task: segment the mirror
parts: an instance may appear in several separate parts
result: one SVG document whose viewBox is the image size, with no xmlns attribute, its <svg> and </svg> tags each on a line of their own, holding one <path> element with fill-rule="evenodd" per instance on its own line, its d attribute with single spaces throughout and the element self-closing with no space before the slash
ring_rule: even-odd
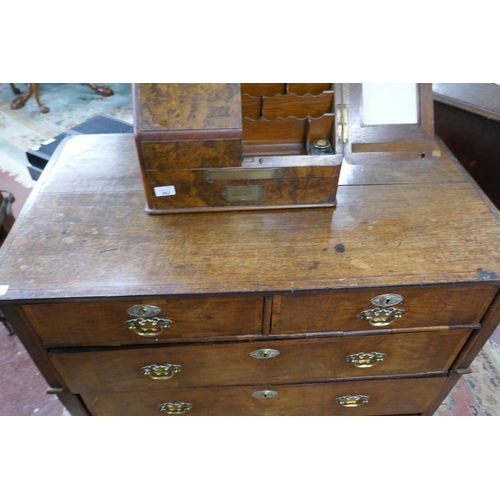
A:
<svg viewBox="0 0 500 500">
<path fill-rule="evenodd" d="M 416 83 L 362 83 L 362 125 L 369 125 L 413 124 L 419 123 L 419 110 L 418 87 Z"/>
</svg>

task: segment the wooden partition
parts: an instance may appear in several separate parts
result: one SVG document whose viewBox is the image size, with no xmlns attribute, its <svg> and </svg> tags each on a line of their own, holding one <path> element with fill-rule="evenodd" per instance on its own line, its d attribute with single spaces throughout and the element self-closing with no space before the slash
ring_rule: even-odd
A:
<svg viewBox="0 0 500 500">
<path fill-rule="evenodd" d="M 264 155 L 299 155 L 308 154 L 310 145 L 314 140 L 325 139 L 335 145 L 335 132 L 334 128 L 335 118 L 335 93 L 333 89 L 333 84 L 307 83 L 280 83 L 264 84 L 253 83 L 249 84 L 241 84 L 243 128 L 243 152 L 245 156 Z"/>
</svg>

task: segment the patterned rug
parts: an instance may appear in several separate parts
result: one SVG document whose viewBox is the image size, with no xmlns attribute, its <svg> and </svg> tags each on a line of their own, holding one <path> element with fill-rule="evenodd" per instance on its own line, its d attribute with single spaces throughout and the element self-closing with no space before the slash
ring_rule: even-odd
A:
<svg viewBox="0 0 500 500">
<path fill-rule="evenodd" d="M 40 84 L 40 99 L 43 105 L 51 110 L 47 113 L 41 113 L 34 96 L 29 99 L 24 107 L 15 111 L 10 108 L 11 102 L 15 96 L 9 84 L 4 82 L 0 86 L 0 170 L 7 173 L 23 186 L 29 188 L 35 185 L 26 167 L 27 163 L 26 151 L 34 146 L 39 145 L 48 140 L 98 114 L 105 114 L 132 123 L 131 83 L 111 83 L 106 85 L 112 88 L 114 95 L 109 97 L 102 97 L 85 84 L 68 84 L 52 83 Z M 15 84 L 24 93 L 27 84 Z"/>
<path fill-rule="evenodd" d="M 132 123 L 131 87 L 129 83 L 112 83 L 106 84 L 114 90 L 114 95 L 105 99 L 84 84 L 71 84 L 49 83 L 40 85 L 40 95 L 42 104 L 50 108 L 50 112 L 45 114 L 40 111 L 33 95 L 24 108 L 16 111 L 10 109 L 10 104 L 14 96 L 8 83 L 2 83 L 0 87 L 0 170 L 14 177 L 19 183 L 28 188 L 34 187 L 35 183 L 31 178 L 26 167 L 27 162 L 26 151 L 31 148 L 81 123 L 98 114 L 105 114 Z M 464 375 L 437 411 L 436 416 L 500 416 L 500 328 L 498 328 L 471 366 L 472 374 Z M 26 88 L 25 84 L 16 84 L 23 92 Z"/>
<path fill-rule="evenodd" d="M 462 377 L 436 412 L 434 416 L 500 416 L 500 328 L 498 328 L 480 352 L 471 365 L 472 373 Z"/>
</svg>

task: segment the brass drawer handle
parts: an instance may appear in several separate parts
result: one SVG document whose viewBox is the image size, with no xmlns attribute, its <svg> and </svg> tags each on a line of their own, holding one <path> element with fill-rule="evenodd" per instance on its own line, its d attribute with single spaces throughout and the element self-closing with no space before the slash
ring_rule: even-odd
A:
<svg viewBox="0 0 500 500">
<path fill-rule="evenodd" d="M 141 374 L 149 377 L 154 380 L 164 380 L 172 378 L 175 374 L 181 372 L 181 365 L 170 364 L 166 364 L 160 365 L 153 364 L 141 368 Z"/>
<path fill-rule="evenodd" d="M 279 355 L 280 355 L 280 351 L 273 349 L 266 348 L 262 348 L 254 351 L 250 353 L 250 356 L 257 359 L 268 359 L 273 358 Z"/>
<path fill-rule="evenodd" d="M 169 415 L 181 415 L 192 409 L 193 405 L 191 403 L 181 402 L 166 402 L 158 404 L 158 409 L 163 412 Z"/>
<path fill-rule="evenodd" d="M 370 368 L 379 362 L 384 360 L 386 356 L 386 353 L 374 352 L 368 353 L 360 352 L 355 354 L 351 354 L 346 357 L 346 361 L 349 363 L 353 363 L 355 367 L 360 368 Z"/>
<path fill-rule="evenodd" d="M 365 395 L 358 395 L 354 396 L 350 395 L 344 395 L 346 396 L 337 397 L 335 400 L 336 403 L 341 405 L 345 407 L 357 407 L 361 405 L 369 402 L 370 397 Z"/>
<path fill-rule="evenodd" d="M 137 334 L 141 336 L 148 337 L 153 337 L 161 335 L 166 328 L 170 328 L 173 320 L 167 319 L 163 319 L 156 317 L 151 318 L 134 318 L 126 321 L 125 324 L 129 329 L 133 331 Z"/>
<path fill-rule="evenodd" d="M 360 312 L 360 318 L 365 319 L 373 326 L 381 327 L 390 325 L 392 323 L 397 319 L 401 318 L 405 310 L 393 306 L 402 304 L 403 300 L 402 296 L 398 294 L 382 294 L 371 299 L 371 304 L 377 307 Z"/>
</svg>

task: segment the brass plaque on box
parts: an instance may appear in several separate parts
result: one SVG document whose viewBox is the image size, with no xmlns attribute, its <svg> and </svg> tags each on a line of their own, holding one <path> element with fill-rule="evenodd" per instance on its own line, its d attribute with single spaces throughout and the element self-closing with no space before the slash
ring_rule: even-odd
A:
<svg viewBox="0 0 500 500">
<path fill-rule="evenodd" d="M 255 185 L 249 185 L 247 186 L 228 186 L 221 190 L 221 196 L 225 201 L 232 202 L 247 202 L 256 201 L 260 200 L 265 193 L 265 190 L 261 186 Z"/>
<path fill-rule="evenodd" d="M 247 180 L 263 180 L 282 179 L 284 176 L 284 172 L 283 168 L 250 169 L 236 168 L 226 168 L 222 169 L 215 169 L 207 170 L 203 171 L 204 181 L 224 181 Z"/>
</svg>

